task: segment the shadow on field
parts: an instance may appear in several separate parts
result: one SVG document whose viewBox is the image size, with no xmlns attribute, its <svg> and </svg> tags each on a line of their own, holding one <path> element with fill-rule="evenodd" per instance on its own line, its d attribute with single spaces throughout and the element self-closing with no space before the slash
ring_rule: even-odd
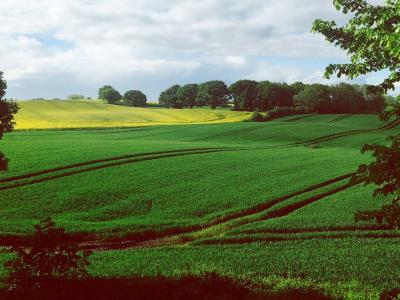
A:
<svg viewBox="0 0 400 300">
<path fill-rule="evenodd" d="M 264 292 L 257 292 L 236 283 L 230 279 L 220 277 L 214 274 L 210 274 L 203 277 L 188 276 L 178 279 L 171 279 L 163 277 L 141 277 L 118 279 L 90 279 L 78 281 L 65 281 L 54 284 L 52 288 L 19 292 L 12 292 L 4 290 L 0 290 L 0 299 L 57 299 L 61 300 L 66 299 L 133 299 L 180 299 L 184 300 L 201 299 L 215 300 L 232 299 L 250 300 L 273 299 L 333 299 L 322 295 L 317 291 L 307 290 L 289 290 L 276 294 L 267 294 Z"/>
</svg>

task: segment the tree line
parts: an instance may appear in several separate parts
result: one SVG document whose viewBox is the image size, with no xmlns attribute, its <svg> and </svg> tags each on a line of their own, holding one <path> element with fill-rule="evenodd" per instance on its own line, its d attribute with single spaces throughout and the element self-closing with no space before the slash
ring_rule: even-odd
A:
<svg viewBox="0 0 400 300">
<path fill-rule="evenodd" d="M 209 106 L 211 108 L 232 106 L 235 111 L 256 111 L 265 112 L 284 107 L 304 112 L 325 114 L 334 113 L 374 113 L 382 111 L 385 105 L 385 96 L 373 86 L 341 83 L 335 85 L 313 84 L 306 84 L 302 82 L 296 82 L 292 84 L 272 82 L 268 81 L 239 80 L 229 86 L 219 79 L 199 84 L 174 85 L 161 92 L 158 105 L 177 109 Z M 99 89 L 99 98 L 111 104 L 139 107 L 150 106 L 144 93 L 138 90 L 129 90 L 123 95 L 110 85 L 106 85 Z"/>
<path fill-rule="evenodd" d="M 313 84 L 307 84 L 300 82 L 296 82 L 292 84 L 263 81 L 259 82 L 252 80 L 239 80 L 228 87 L 223 81 L 211 81 L 199 84 L 173 85 L 161 93 L 159 99 L 159 103 L 172 108 L 199 107 L 208 106 L 214 109 L 220 106 L 225 106 L 232 105 L 234 110 L 241 111 L 258 111 L 265 112 L 278 107 L 283 107 L 296 108 L 310 112 L 323 113 L 355 113 L 378 112 L 382 110 L 385 105 L 385 97 L 371 86 L 342 83 L 335 85 Z"/>
</svg>

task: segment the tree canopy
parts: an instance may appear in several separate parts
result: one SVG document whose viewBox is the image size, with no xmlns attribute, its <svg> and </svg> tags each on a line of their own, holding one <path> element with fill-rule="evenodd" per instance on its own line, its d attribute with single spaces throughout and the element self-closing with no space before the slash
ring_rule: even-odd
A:
<svg viewBox="0 0 400 300">
<path fill-rule="evenodd" d="M 180 85 L 173 85 L 161 93 L 159 97 L 159 103 L 174 108 L 182 108 L 182 106 L 178 99 L 177 93 L 179 88 L 180 88 Z"/>
<path fill-rule="evenodd" d="M 334 4 L 336 8 L 346 14 L 353 13 L 353 16 L 347 24 L 343 26 L 338 26 L 335 21 L 328 21 L 319 19 L 314 22 L 313 31 L 323 34 L 330 43 L 333 43 L 346 51 L 351 58 L 351 62 L 346 64 L 329 64 L 324 75 L 328 78 L 334 74 L 338 76 L 345 75 L 352 79 L 362 75 L 387 69 L 390 73 L 384 81 L 380 84 L 380 88 L 385 91 L 394 88 L 394 84 L 400 80 L 400 4 L 399 0 L 386 0 L 385 5 L 373 5 L 363 0 L 334 0 Z"/>
<path fill-rule="evenodd" d="M 123 104 L 127 106 L 140 107 L 145 107 L 147 102 L 147 98 L 145 94 L 138 90 L 130 90 L 126 92 L 123 97 Z"/>
<path fill-rule="evenodd" d="M 109 85 L 106 85 L 102 87 L 98 90 L 99 99 L 105 100 L 107 103 L 112 104 L 117 104 L 121 101 L 122 97 L 121 95 L 116 89 Z"/>
<path fill-rule="evenodd" d="M 315 20 L 313 30 L 323 34 L 331 42 L 345 50 L 351 57 L 351 62 L 347 64 L 332 64 L 327 67 L 325 75 L 329 78 L 333 74 L 340 76 L 345 75 L 352 79 L 361 75 L 384 70 L 389 71 L 388 75 L 378 87 L 382 91 L 387 91 L 394 88 L 396 83 L 400 81 L 400 0 L 386 0 L 384 5 L 372 5 L 363 0 L 333 0 L 336 8 L 346 14 L 350 12 L 354 14 L 346 25 L 340 27 L 333 21 Z M 400 208 L 399 204 L 400 190 L 400 134 L 391 138 L 391 145 L 365 145 L 361 151 L 373 151 L 374 161 L 368 165 L 363 165 L 359 167 L 355 180 L 361 180 L 368 184 L 374 183 L 377 187 L 374 194 L 393 195 L 393 204 L 389 206 L 384 206 L 380 211 L 358 212 L 355 217 L 356 220 L 367 220 L 375 217 L 379 224 L 384 218 L 391 227 L 400 227 Z M 400 117 L 400 107 L 396 104 L 394 110 L 383 115 L 386 119 L 392 116 Z"/>
<path fill-rule="evenodd" d="M 18 107 L 17 103 L 2 98 L 6 95 L 7 84 L 5 80 L 3 80 L 3 72 L 0 71 L 0 139 L 3 137 L 4 133 L 11 132 L 14 128 L 15 125 L 14 116 L 18 111 Z M 8 164 L 8 160 L 2 152 L 0 152 L 0 171 L 4 171 L 7 170 Z"/>
<path fill-rule="evenodd" d="M 239 80 L 234 83 L 229 87 L 229 91 L 234 99 L 234 106 L 236 110 L 253 111 L 257 108 L 258 101 L 260 92 L 258 86 L 258 82 L 253 80 Z"/>
<path fill-rule="evenodd" d="M 199 90 L 197 102 L 198 102 L 199 106 L 208 105 L 214 110 L 217 106 L 222 106 L 226 105 L 228 98 L 229 93 L 227 85 L 222 81 L 214 80 L 203 83 L 199 86 Z"/>
<path fill-rule="evenodd" d="M 196 105 L 196 102 L 198 94 L 198 85 L 196 84 L 188 84 L 181 86 L 177 91 L 177 98 L 179 102 L 182 106 L 186 106 L 192 108 Z"/>
</svg>

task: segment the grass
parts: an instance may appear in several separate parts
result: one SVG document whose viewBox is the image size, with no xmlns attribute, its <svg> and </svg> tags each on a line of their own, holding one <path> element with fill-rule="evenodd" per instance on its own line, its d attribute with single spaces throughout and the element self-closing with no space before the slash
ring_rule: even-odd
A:
<svg viewBox="0 0 400 300">
<path fill-rule="evenodd" d="M 241 279 L 250 279 L 254 282 L 261 282 L 279 289 L 290 286 L 300 286 L 309 285 L 323 288 L 331 295 L 346 297 L 346 299 L 375 299 L 382 289 L 392 287 L 397 285 L 400 274 L 399 268 L 394 267 L 400 263 L 399 254 L 399 241 L 390 239 L 372 240 L 360 240 L 352 238 L 335 240 L 320 240 L 294 241 L 268 244 L 258 243 L 235 245 L 184 247 L 160 249 L 127 250 L 121 251 L 97 252 L 92 257 L 91 273 L 98 276 L 109 277 L 127 276 L 140 273 L 144 276 L 161 274 L 169 276 L 180 276 L 184 274 L 201 274 L 205 272 L 213 271 L 223 275 Z"/>
<path fill-rule="evenodd" d="M 175 110 L 159 108 L 150 109 L 138 108 L 131 108 L 105 104 L 99 101 L 93 100 L 35 100 L 33 101 L 23 101 L 19 102 L 21 110 L 16 117 L 17 125 L 17 129 L 44 129 L 87 128 L 127 127 L 140 126 L 147 126 L 165 124 L 184 124 L 207 123 L 234 122 L 243 120 L 249 117 L 249 113 L 243 113 L 226 110 L 219 110 L 199 109 L 193 110 L 189 109 Z"/>
<path fill-rule="evenodd" d="M 131 237 L 149 231 L 159 234 L 186 231 L 182 236 L 164 239 L 165 244 L 180 242 L 180 246 L 145 249 L 96 252 L 92 258 L 91 274 L 105 276 L 153 275 L 161 273 L 167 276 L 216 271 L 221 274 L 277 287 L 298 285 L 320 287 L 334 295 L 349 298 L 375 298 L 383 289 L 397 286 L 399 273 L 392 267 L 398 265 L 398 233 L 366 224 L 356 224 L 353 219 L 355 211 L 379 208 L 387 199 L 372 199 L 372 187 L 357 185 L 347 188 L 348 178 L 333 179 L 353 172 L 359 164 L 369 162 L 370 155 L 361 155 L 359 148 L 366 143 L 385 143 L 386 135 L 399 133 L 400 126 L 387 126 L 372 115 L 324 115 L 288 117 L 265 123 L 236 122 L 224 123 L 243 119 L 245 114 L 228 111 L 148 109 L 132 109 L 85 101 L 45 102 L 23 102 L 18 128 L 47 128 L 51 130 L 21 130 L 5 136 L 0 147 L 11 160 L 9 172 L 0 175 L 0 232 L 2 236 L 30 233 L 37 220 L 50 215 L 69 232 L 96 234 L 109 237 L 124 236 Z M 58 128 L 75 127 L 127 126 L 141 124 L 146 114 L 147 125 L 163 125 L 145 127 L 69 130 L 52 130 Z M 106 123 L 103 118 L 108 112 L 121 123 Z M 180 125 L 165 125 L 178 114 Z M 215 114 L 224 114 L 224 118 L 218 119 Z"/>
</svg>

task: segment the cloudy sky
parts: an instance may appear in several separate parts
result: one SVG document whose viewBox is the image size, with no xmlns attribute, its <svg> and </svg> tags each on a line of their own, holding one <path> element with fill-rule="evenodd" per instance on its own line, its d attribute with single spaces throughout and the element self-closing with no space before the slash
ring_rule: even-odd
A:
<svg viewBox="0 0 400 300">
<path fill-rule="evenodd" d="M 314 19 L 318 18 L 335 20 L 339 23 L 345 22 L 345 17 L 335 10 L 331 0 L 109 0 L 2 0 L 0 11 L 0 70 L 4 71 L 9 87 L 7 96 L 20 99 L 65 97 L 74 93 L 95 97 L 100 86 L 110 84 L 122 92 L 131 89 L 139 89 L 146 93 L 151 101 L 157 100 L 160 91 L 175 83 L 183 84 L 218 79 L 231 83 L 239 78 L 292 82 L 300 80 L 306 82 L 323 82 L 323 70 L 328 63 L 347 61 L 344 53 L 325 42 L 323 37 L 309 32 Z M 359 82 L 376 83 L 381 80 L 381 74 L 362 77 Z"/>
</svg>

